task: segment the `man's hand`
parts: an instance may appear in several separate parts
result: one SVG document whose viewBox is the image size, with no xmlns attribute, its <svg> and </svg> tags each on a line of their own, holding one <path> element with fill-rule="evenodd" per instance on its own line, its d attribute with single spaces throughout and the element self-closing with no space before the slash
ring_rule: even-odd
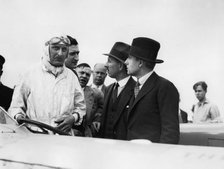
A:
<svg viewBox="0 0 224 169">
<path fill-rule="evenodd" d="M 92 123 L 94 128 L 97 132 L 99 132 L 100 126 L 100 122 L 94 122 Z"/>
<path fill-rule="evenodd" d="M 70 116 L 65 116 L 61 117 L 56 120 L 55 119 L 55 123 L 59 124 L 58 125 L 56 128 L 62 131 L 66 132 L 70 132 L 71 129 L 75 121 L 75 119 L 73 115 L 68 115 Z"/>
</svg>

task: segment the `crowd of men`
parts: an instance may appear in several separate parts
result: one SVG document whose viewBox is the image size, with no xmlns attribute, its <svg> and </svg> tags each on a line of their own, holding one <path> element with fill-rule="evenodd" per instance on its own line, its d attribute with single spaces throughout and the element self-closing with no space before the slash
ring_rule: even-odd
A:
<svg viewBox="0 0 224 169">
<path fill-rule="evenodd" d="M 41 58 L 40 64 L 34 67 L 24 74 L 20 82 L 15 86 L 14 91 L 0 83 L 0 95 L 1 99 L 0 106 L 4 108 L 20 124 L 24 118 L 35 120 L 54 126 L 56 129 L 78 136 L 107 138 L 124 140 L 141 139 L 147 139 L 153 142 L 177 144 L 179 140 L 179 123 L 188 123 L 187 113 L 179 108 L 180 95 L 177 89 L 173 83 L 157 74 L 153 68 L 158 64 L 164 63 L 162 59 L 156 59 L 160 48 L 160 43 L 155 40 L 144 37 L 138 37 L 133 39 L 131 45 L 121 42 L 116 42 L 111 49 L 109 53 L 103 54 L 107 59 L 107 63 L 96 63 L 92 69 L 88 63 L 82 63 L 78 64 L 79 58 L 79 45 L 76 39 L 70 36 L 60 36 L 49 39 L 44 45 L 45 50 L 44 54 Z M 207 84 L 203 81 L 195 84 L 193 87 L 196 96 L 199 102 L 192 107 L 193 117 L 193 123 L 199 123 L 222 122 L 218 108 L 206 98 Z M 115 82 L 106 87 L 104 83 L 107 75 L 115 80 Z M 3 65 L 5 61 L 4 56 L 0 56 L 0 60 L 1 76 Z M 93 83 L 88 85 L 91 75 L 93 75 Z"/>
</svg>

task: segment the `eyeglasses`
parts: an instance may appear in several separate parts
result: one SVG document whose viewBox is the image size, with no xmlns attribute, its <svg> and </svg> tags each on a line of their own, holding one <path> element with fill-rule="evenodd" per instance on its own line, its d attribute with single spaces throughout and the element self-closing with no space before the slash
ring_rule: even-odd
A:
<svg viewBox="0 0 224 169">
<path fill-rule="evenodd" d="M 70 45 L 70 40 L 66 37 L 61 36 L 59 37 L 54 37 L 50 39 L 50 40 L 45 43 L 46 47 L 48 45 L 55 45 L 60 43 L 61 42 L 68 46 Z"/>
</svg>

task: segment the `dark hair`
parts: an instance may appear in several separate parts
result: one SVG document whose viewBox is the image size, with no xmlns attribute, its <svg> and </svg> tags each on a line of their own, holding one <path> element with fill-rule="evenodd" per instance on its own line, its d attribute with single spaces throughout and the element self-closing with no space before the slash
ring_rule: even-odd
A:
<svg viewBox="0 0 224 169">
<path fill-rule="evenodd" d="M 70 45 L 78 45 L 78 43 L 76 39 L 68 35 L 67 36 L 67 37 L 70 41 Z"/>
<path fill-rule="evenodd" d="M 80 63 L 82 64 L 78 64 L 77 67 L 77 68 L 82 67 L 87 67 L 91 68 L 89 64 L 85 63 Z"/>
<path fill-rule="evenodd" d="M 200 81 L 196 83 L 193 85 L 194 92 L 198 86 L 200 86 L 204 89 L 203 90 L 207 92 L 207 85 L 204 81 Z"/>
<path fill-rule="evenodd" d="M 153 70 L 156 64 L 156 63 L 151 62 L 147 62 L 141 59 L 141 58 L 136 57 L 135 56 L 136 60 L 140 60 L 144 62 L 145 66 L 149 69 Z"/>
<path fill-rule="evenodd" d="M 155 63 L 151 62 L 145 62 L 146 67 L 153 70 L 155 66 Z"/>
</svg>

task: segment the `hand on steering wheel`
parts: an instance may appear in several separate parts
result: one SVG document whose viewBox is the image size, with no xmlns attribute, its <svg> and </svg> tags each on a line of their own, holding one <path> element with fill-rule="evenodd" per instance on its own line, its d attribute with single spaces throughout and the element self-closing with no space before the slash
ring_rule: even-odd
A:
<svg viewBox="0 0 224 169">
<path fill-rule="evenodd" d="M 33 120 L 27 119 L 28 118 L 18 117 L 17 119 L 18 123 L 19 123 L 23 124 L 22 123 L 34 125 L 41 129 L 42 131 L 43 132 L 37 131 L 35 131 L 28 127 L 27 126 L 28 130 L 30 130 L 32 132 L 37 133 L 48 134 L 50 133 L 46 130 L 52 131 L 55 134 L 56 133 L 60 135 L 69 135 L 69 134 L 56 128 L 51 126 L 44 123 Z"/>
</svg>

